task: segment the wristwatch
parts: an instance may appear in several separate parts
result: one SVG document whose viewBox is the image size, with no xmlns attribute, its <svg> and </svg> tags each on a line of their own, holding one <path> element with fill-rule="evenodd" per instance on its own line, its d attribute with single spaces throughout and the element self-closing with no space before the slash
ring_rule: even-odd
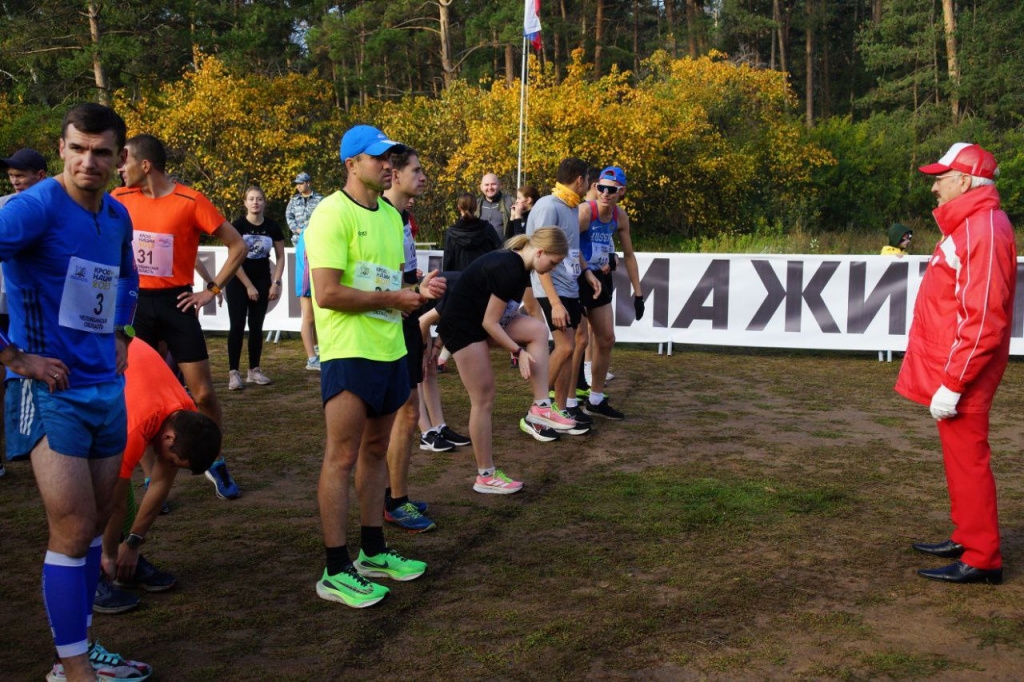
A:
<svg viewBox="0 0 1024 682">
<path fill-rule="evenodd" d="M 282 280 L 277 280 L 272 283 L 275 284 L 279 286 L 282 286 Z"/>
<path fill-rule="evenodd" d="M 137 549 L 145 542 L 145 538 L 138 534 L 134 533 L 130 533 L 125 540 L 125 545 L 133 549 Z"/>
<path fill-rule="evenodd" d="M 207 285 L 206 289 L 216 295 L 221 293 L 221 288 L 216 285 L 215 281 L 211 280 Z"/>
</svg>

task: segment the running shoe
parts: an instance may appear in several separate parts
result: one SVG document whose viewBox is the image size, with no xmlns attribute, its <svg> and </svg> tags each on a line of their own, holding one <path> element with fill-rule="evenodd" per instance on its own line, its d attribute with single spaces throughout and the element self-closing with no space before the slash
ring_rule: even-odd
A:
<svg viewBox="0 0 1024 682">
<path fill-rule="evenodd" d="M 440 431 L 441 438 L 446 441 L 457 447 L 467 446 L 471 445 L 471 440 L 469 437 L 459 434 L 446 425 L 443 425 Z"/>
<path fill-rule="evenodd" d="M 89 650 L 89 659 L 99 679 L 104 681 L 128 679 L 133 680 L 144 680 L 150 677 L 152 673 L 152 667 L 145 663 L 126 659 L 120 655 L 107 651 L 98 641 L 93 643 Z"/>
<path fill-rule="evenodd" d="M 530 423 L 542 425 L 560 431 L 568 431 L 576 427 L 576 423 L 558 411 L 558 409 L 552 406 L 543 408 L 535 404 L 531 407 L 525 419 Z"/>
<path fill-rule="evenodd" d="M 263 373 L 259 367 L 248 369 L 248 374 L 246 380 L 247 383 L 255 383 L 258 385 L 268 385 L 272 383 L 272 381 L 268 376 Z"/>
<path fill-rule="evenodd" d="M 388 577 L 400 581 L 410 581 L 419 577 L 426 571 L 428 565 L 424 562 L 408 559 L 399 554 L 396 550 L 390 548 L 372 557 L 367 557 L 361 548 L 358 559 L 354 562 L 355 569 L 361 576 L 379 578 Z"/>
<path fill-rule="evenodd" d="M 429 431 L 421 434 L 420 441 L 420 449 L 423 450 L 437 452 L 444 452 L 453 450 L 455 446 L 444 438 L 440 436 L 437 431 Z"/>
<path fill-rule="evenodd" d="M 245 387 L 240 372 L 237 370 L 230 370 L 229 375 L 228 390 L 243 390 Z"/>
<path fill-rule="evenodd" d="M 117 614 L 129 611 L 137 607 L 141 601 L 139 597 L 115 588 L 108 580 L 101 579 L 97 585 L 93 605 L 93 612 L 103 614 Z"/>
<path fill-rule="evenodd" d="M 541 425 L 528 422 L 525 418 L 521 418 L 519 425 L 521 430 L 541 442 L 551 442 L 559 439 L 559 433 L 553 429 L 548 428 Z"/>
<path fill-rule="evenodd" d="M 315 357 L 307 359 L 307 362 L 304 368 L 308 371 L 321 371 L 321 365 L 320 361 L 319 356 L 315 356 Z"/>
<path fill-rule="evenodd" d="M 373 605 L 385 598 L 390 591 L 387 587 L 366 580 L 351 566 L 345 570 L 335 575 L 328 575 L 326 569 L 316 587 L 317 595 L 324 600 L 338 602 L 353 608 L 365 608 Z"/>
<path fill-rule="evenodd" d="M 159 570 L 140 554 L 136 567 L 134 578 L 128 581 L 115 581 L 116 585 L 123 587 L 140 588 L 148 592 L 162 592 L 172 589 L 176 584 L 176 577 L 172 574 Z"/>
<path fill-rule="evenodd" d="M 412 533 L 420 533 L 436 528 L 436 524 L 422 513 L 412 502 L 407 502 L 391 511 L 384 510 L 384 520 Z"/>
<path fill-rule="evenodd" d="M 593 421 L 592 417 L 585 413 L 579 405 L 575 407 L 567 408 L 564 412 L 565 415 L 576 422 L 577 426 L 584 426 L 589 427 L 593 425 Z"/>
<path fill-rule="evenodd" d="M 409 504 L 411 504 L 418 510 L 420 514 L 425 514 L 428 508 L 428 503 L 421 501 L 413 500 L 409 500 Z M 393 499 L 387 491 L 390 489 L 386 489 L 385 496 L 385 510 L 390 503 Z"/>
<path fill-rule="evenodd" d="M 486 494 L 513 494 L 522 490 L 523 486 L 522 482 L 513 480 L 505 474 L 500 469 L 496 469 L 493 475 L 487 477 L 479 475 L 476 477 L 476 481 L 473 487 L 474 491 Z"/>
<path fill-rule="evenodd" d="M 588 401 L 581 404 L 582 410 L 588 414 L 594 416 L 598 416 L 613 420 L 623 420 L 625 415 L 610 405 L 606 395 L 598 405 L 593 405 Z"/>
<path fill-rule="evenodd" d="M 437 373 L 441 374 L 447 372 L 447 361 L 443 362 L 438 362 L 436 368 Z"/>
<path fill-rule="evenodd" d="M 239 496 L 239 489 L 227 469 L 226 462 L 222 460 L 218 460 L 213 463 L 208 471 L 205 472 L 206 478 L 214 484 L 217 497 L 225 500 L 234 499 Z"/>
</svg>

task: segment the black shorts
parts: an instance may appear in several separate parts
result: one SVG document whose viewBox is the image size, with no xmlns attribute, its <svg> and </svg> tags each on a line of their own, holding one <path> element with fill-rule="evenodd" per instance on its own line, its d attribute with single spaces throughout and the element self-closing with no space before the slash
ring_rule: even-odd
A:
<svg viewBox="0 0 1024 682">
<path fill-rule="evenodd" d="M 410 393 L 406 363 L 407 358 L 403 357 L 393 361 L 378 361 L 361 358 L 343 358 L 323 361 L 321 365 L 321 386 L 323 403 L 326 404 L 329 400 L 345 391 L 349 391 L 360 398 L 366 404 L 367 415 L 372 418 L 388 415 L 397 412 L 408 400 Z"/>
<path fill-rule="evenodd" d="M 410 385 L 410 389 L 414 389 L 424 380 L 422 359 L 425 348 L 419 322 L 419 316 L 411 315 L 403 320 L 403 332 L 407 354 L 406 358 Z"/>
<path fill-rule="evenodd" d="M 594 291 L 586 277 L 585 273 L 579 277 L 578 282 L 580 297 L 580 304 L 587 310 L 602 307 L 611 303 L 613 292 L 613 278 L 611 273 L 603 273 L 599 271 L 592 271 L 598 280 L 601 286 L 601 292 L 596 299 L 593 296 Z"/>
<path fill-rule="evenodd" d="M 203 361 L 209 359 L 204 335 L 198 318 L 193 310 L 183 311 L 177 307 L 179 297 L 182 293 L 191 292 L 193 288 L 184 286 L 166 289 L 148 290 L 139 289 L 138 304 L 133 325 L 138 337 L 154 348 L 158 348 L 159 342 L 164 340 L 172 357 L 177 364 Z"/>
<path fill-rule="evenodd" d="M 568 328 L 577 328 L 581 321 L 583 309 L 579 298 L 571 298 L 561 297 L 560 300 L 562 304 L 567 310 L 569 318 Z M 551 306 L 548 297 L 538 297 L 537 300 L 542 309 L 550 330 L 554 332 L 557 328 L 552 324 L 551 317 Z"/>
</svg>

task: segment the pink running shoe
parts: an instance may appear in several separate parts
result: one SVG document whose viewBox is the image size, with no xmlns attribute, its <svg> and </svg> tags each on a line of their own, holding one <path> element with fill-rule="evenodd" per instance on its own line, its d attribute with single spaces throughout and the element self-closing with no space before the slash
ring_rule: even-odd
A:
<svg viewBox="0 0 1024 682">
<path fill-rule="evenodd" d="M 519 481 L 515 481 L 510 478 L 499 469 L 496 469 L 492 476 L 486 477 L 478 475 L 475 483 L 473 487 L 474 491 L 486 494 L 513 494 L 521 491 L 523 487 L 523 483 Z"/>
<path fill-rule="evenodd" d="M 543 408 L 533 404 L 526 417 L 527 421 L 532 423 L 542 425 L 560 431 L 566 431 L 576 427 L 576 422 L 572 419 L 565 416 L 558 410 L 552 406 Z"/>
</svg>

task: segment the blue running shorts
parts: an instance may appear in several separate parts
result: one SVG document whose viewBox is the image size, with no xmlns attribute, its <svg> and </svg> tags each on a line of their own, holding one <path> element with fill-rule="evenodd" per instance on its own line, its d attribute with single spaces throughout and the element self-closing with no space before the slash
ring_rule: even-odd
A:
<svg viewBox="0 0 1024 682">
<path fill-rule="evenodd" d="M 378 361 L 361 358 L 344 358 L 321 361 L 321 383 L 323 404 L 344 391 L 349 391 L 359 397 L 367 406 L 367 415 L 372 418 L 388 415 L 398 411 L 408 399 L 410 392 L 410 378 L 406 363 L 406 356 L 394 361 Z"/>
</svg>

